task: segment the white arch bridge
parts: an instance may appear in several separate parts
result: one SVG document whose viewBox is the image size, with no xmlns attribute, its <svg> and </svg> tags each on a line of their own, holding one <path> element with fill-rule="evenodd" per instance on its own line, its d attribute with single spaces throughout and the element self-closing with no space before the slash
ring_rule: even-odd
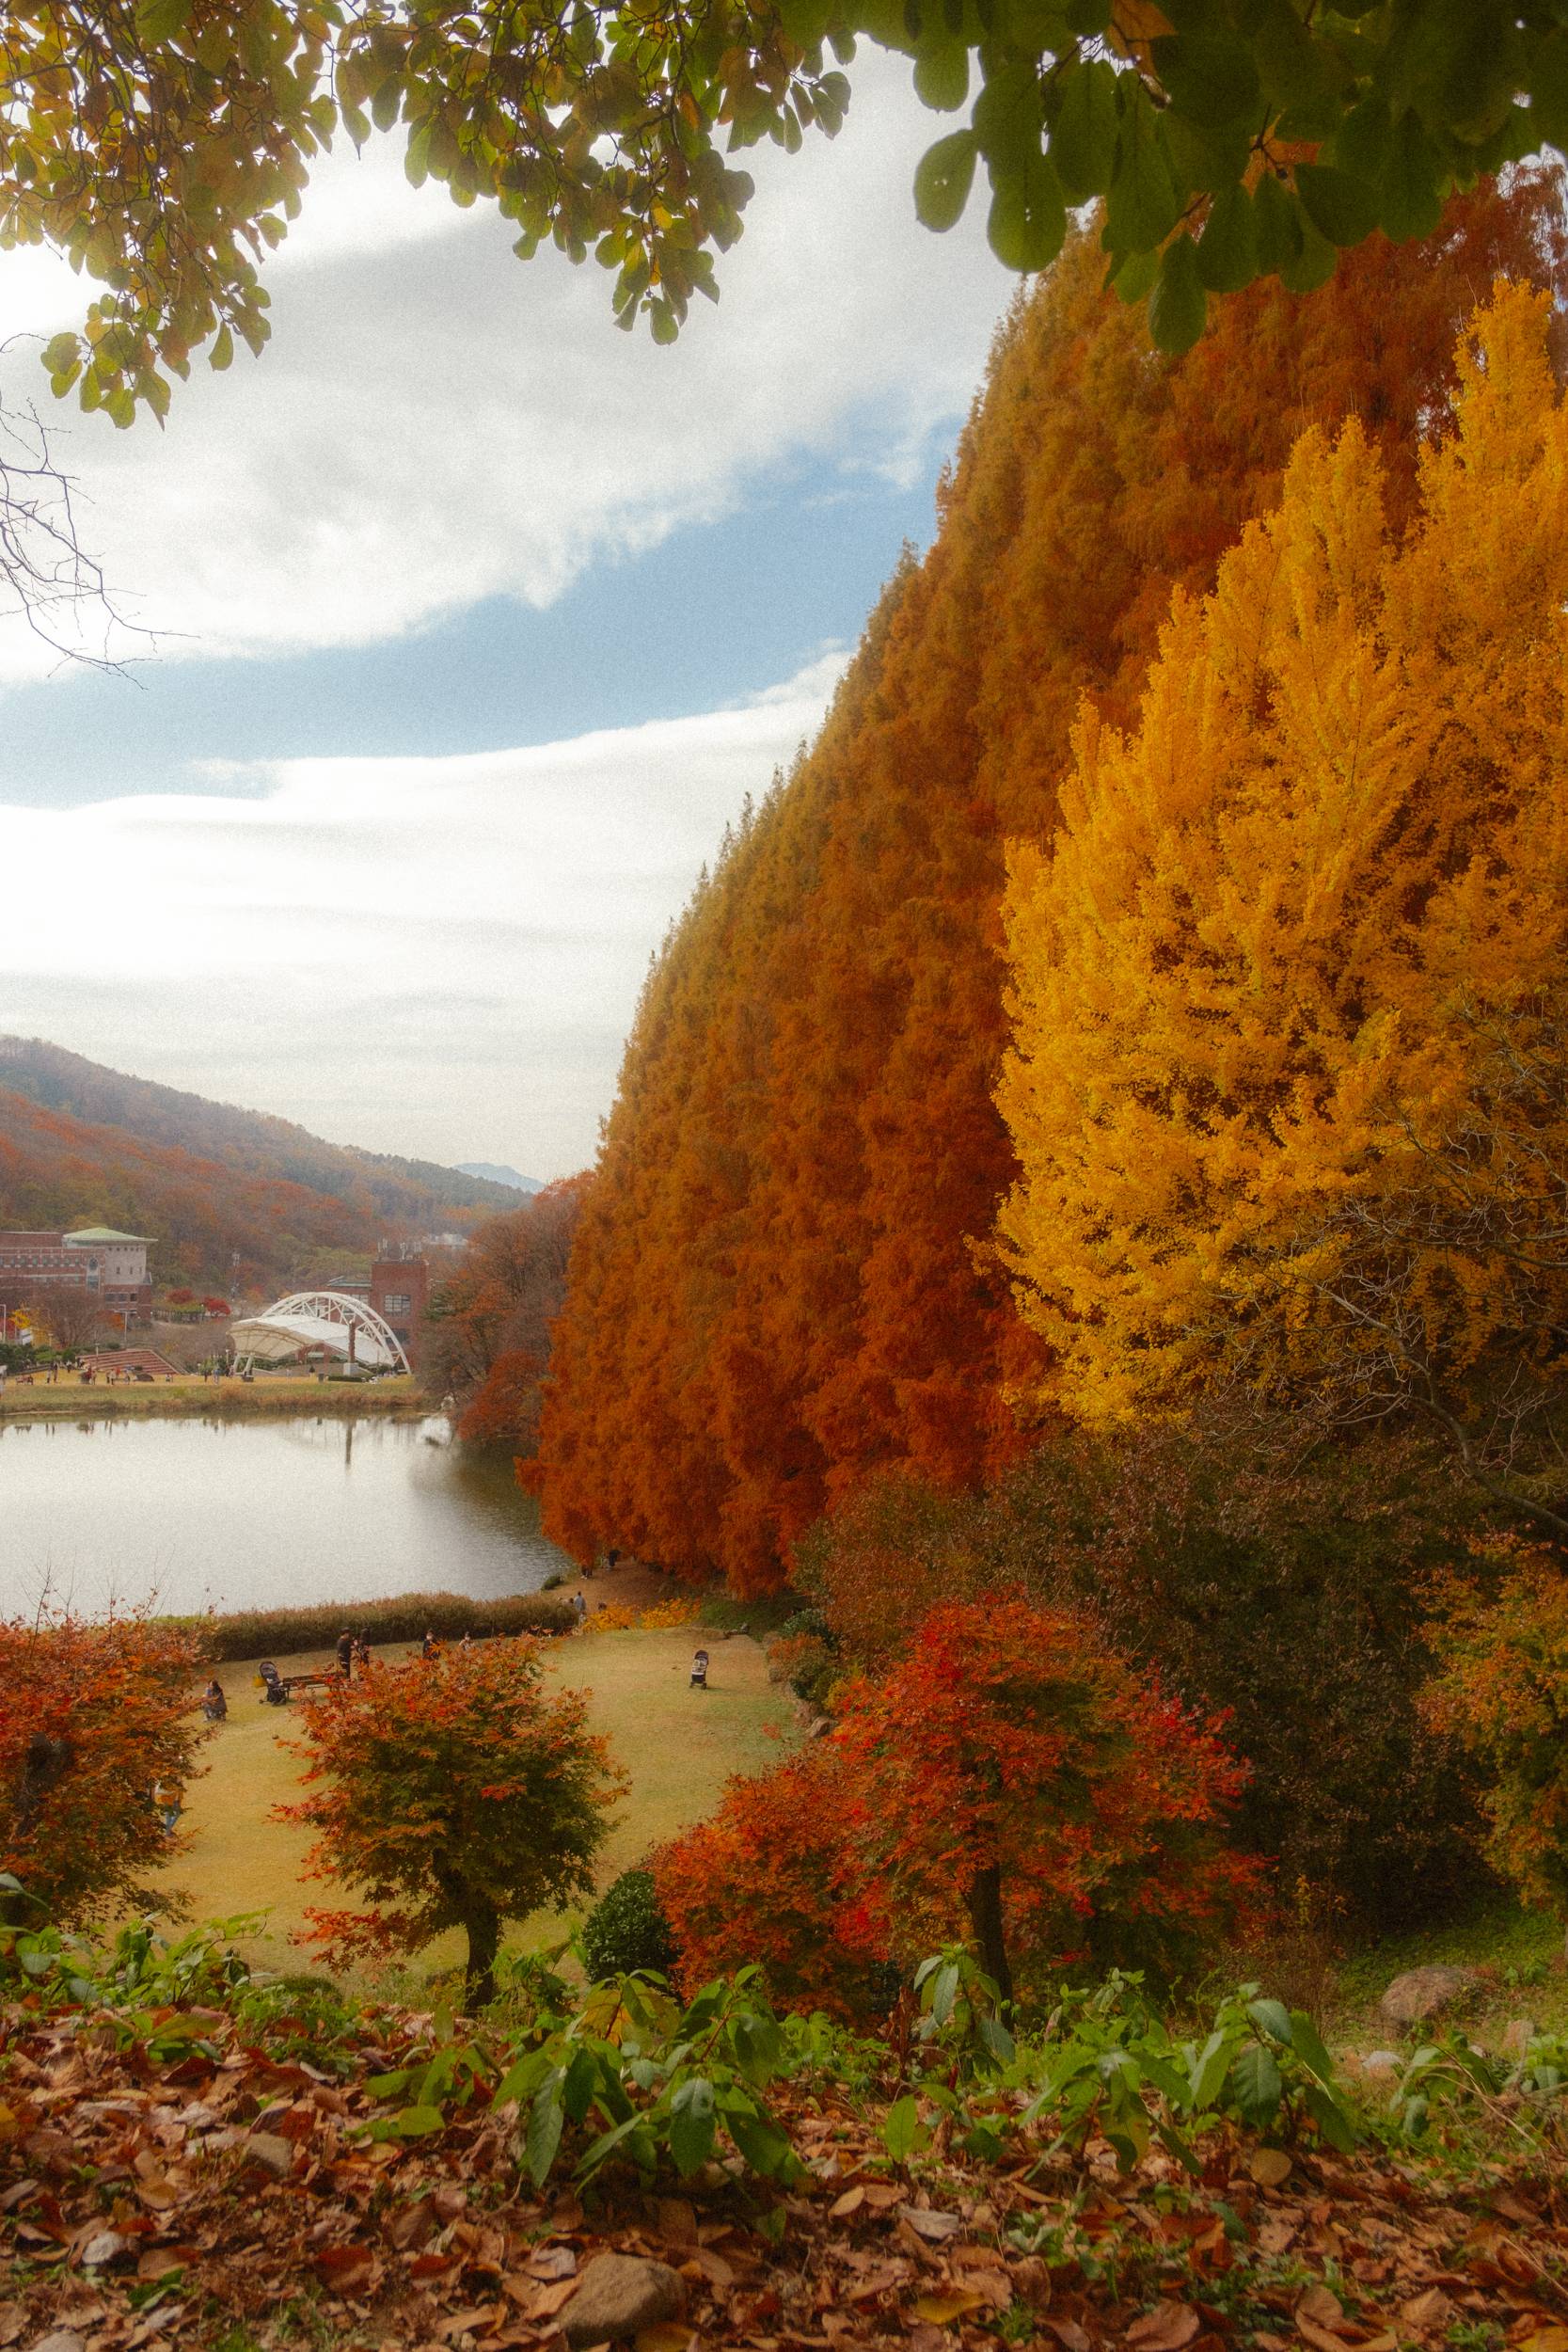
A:
<svg viewBox="0 0 1568 2352">
<path fill-rule="evenodd" d="M 410 1371 L 403 1345 L 386 1320 L 363 1299 L 333 1291 L 306 1291 L 285 1295 L 258 1315 L 232 1322 L 229 1334 L 237 1359 L 266 1363 L 284 1361 L 307 1349 L 323 1349 L 349 1364 L 373 1370 Z"/>
</svg>

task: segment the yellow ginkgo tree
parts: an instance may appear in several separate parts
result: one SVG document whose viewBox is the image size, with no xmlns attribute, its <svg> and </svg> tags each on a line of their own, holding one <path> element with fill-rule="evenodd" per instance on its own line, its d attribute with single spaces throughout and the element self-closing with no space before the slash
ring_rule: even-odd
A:
<svg viewBox="0 0 1568 2352">
<path fill-rule="evenodd" d="M 1056 1401 L 1091 1426 L 1183 1409 L 1199 1392 L 1223 1387 L 1344 1423 L 1427 1415 L 1477 1477 L 1561 1532 L 1568 1524 L 1568 421 L 1548 360 L 1545 302 L 1500 284 L 1465 338 L 1456 433 L 1423 454 L 1419 511 L 1401 541 L 1386 523 L 1380 465 L 1358 428 L 1300 440 L 1276 513 L 1249 528 L 1205 602 L 1177 599 L 1132 737 L 1082 719 L 1057 840 L 1015 853 L 1007 909 L 1014 1041 L 998 1093 L 1022 1165 L 999 1225 L 1024 1313 L 1051 1343 Z"/>
</svg>

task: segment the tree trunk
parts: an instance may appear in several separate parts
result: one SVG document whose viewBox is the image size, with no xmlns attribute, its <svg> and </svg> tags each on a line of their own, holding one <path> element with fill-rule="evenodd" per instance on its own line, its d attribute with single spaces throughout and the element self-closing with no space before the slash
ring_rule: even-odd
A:
<svg viewBox="0 0 1568 2352">
<path fill-rule="evenodd" d="M 495 1997 L 495 1964 L 499 1945 L 500 1916 L 494 1904 L 468 1890 L 464 1897 L 462 1920 L 468 1945 L 464 2003 L 468 2013 L 476 2013 Z"/>
<path fill-rule="evenodd" d="M 999 1865 L 992 1863 L 978 1872 L 969 1885 L 967 1902 L 973 1932 L 985 1971 L 994 1980 L 1004 2003 L 1013 2001 L 1013 1986 L 1003 1931 Z"/>
</svg>

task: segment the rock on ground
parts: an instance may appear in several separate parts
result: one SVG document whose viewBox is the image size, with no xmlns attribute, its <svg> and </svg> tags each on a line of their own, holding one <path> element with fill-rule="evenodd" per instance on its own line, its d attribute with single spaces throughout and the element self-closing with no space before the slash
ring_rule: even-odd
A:
<svg viewBox="0 0 1568 2352">
<path fill-rule="evenodd" d="M 641 2329 L 681 2317 L 685 2310 L 685 2284 L 676 2271 L 660 2261 L 605 2252 L 593 2258 L 583 2269 L 577 2290 L 562 2312 L 560 2323 L 569 2346 L 581 2347 L 634 2337 Z"/>
<path fill-rule="evenodd" d="M 1453 2006 L 1476 1980 L 1474 1970 L 1444 1964 L 1433 1964 L 1404 1972 L 1391 1981 L 1381 1998 L 1380 2013 L 1385 2022 L 1403 2027 L 1433 2018 Z"/>
</svg>

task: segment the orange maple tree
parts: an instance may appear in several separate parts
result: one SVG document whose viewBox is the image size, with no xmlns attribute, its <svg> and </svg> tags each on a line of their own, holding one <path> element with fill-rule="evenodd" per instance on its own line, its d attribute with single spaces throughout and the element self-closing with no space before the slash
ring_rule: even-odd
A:
<svg viewBox="0 0 1568 2352">
<path fill-rule="evenodd" d="M 502 1922 L 593 1892 L 594 1862 L 626 1784 L 603 1738 L 587 1730 L 587 1694 L 576 1690 L 546 1690 L 538 1644 L 499 1640 L 373 1667 L 301 1702 L 306 1795 L 277 1814 L 320 1833 L 307 1861 L 307 1875 L 360 1889 L 369 1899 L 363 1910 L 309 1911 L 314 1939 L 339 1961 L 419 1947 L 451 1928 L 464 1930 L 467 1947 L 466 1992 L 471 2008 L 490 1999 Z"/>
<path fill-rule="evenodd" d="M 166 1904 L 144 1875 L 166 1860 L 172 1847 L 152 1800 L 155 1787 L 178 1792 L 194 1774 L 203 1731 L 196 1706 L 196 1677 L 205 1657 L 201 1637 L 188 1629 L 131 1615 L 99 1624 L 68 1615 L 41 1623 L 0 1622 L 0 1868 L 20 1880 L 29 1900 L 23 1908 L 29 1923 L 45 1914 L 67 1925 L 94 1920 L 130 1903 L 160 1909 Z"/>
<path fill-rule="evenodd" d="M 891 581 L 814 749 L 734 834 L 675 929 L 645 988 L 578 1239 L 545 1402 L 539 1470 L 547 1529 L 580 1557 L 610 1542 L 693 1576 L 721 1568 L 741 1590 L 776 1585 L 803 1529 L 880 1469 L 958 1486 L 1002 1465 L 1028 1439 L 1007 1401 L 1041 1360 L 985 1240 L 1017 1165 L 992 1098 L 1006 1037 L 1001 907 L 1006 838 L 1052 834 L 1073 719 L 1085 691 L 1116 721 L 1129 721 L 1175 585 L 1206 591 L 1222 552 L 1272 500 L 1302 426 L 1356 415 L 1387 467 L 1395 516 L 1411 501 L 1420 437 L 1447 417 L 1454 333 L 1497 269 L 1556 286 L 1564 273 L 1554 178 L 1527 173 L 1456 202 L 1427 246 L 1363 246 L 1309 298 L 1261 286 L 1226 305 L 1212 335 L 1175 365 L 1151 354 L 1136 315 L 1101 292 L 1102 258 L 1085 233 L 1008 324 L 942 501 L 937 544 Z"/>
</svg>

